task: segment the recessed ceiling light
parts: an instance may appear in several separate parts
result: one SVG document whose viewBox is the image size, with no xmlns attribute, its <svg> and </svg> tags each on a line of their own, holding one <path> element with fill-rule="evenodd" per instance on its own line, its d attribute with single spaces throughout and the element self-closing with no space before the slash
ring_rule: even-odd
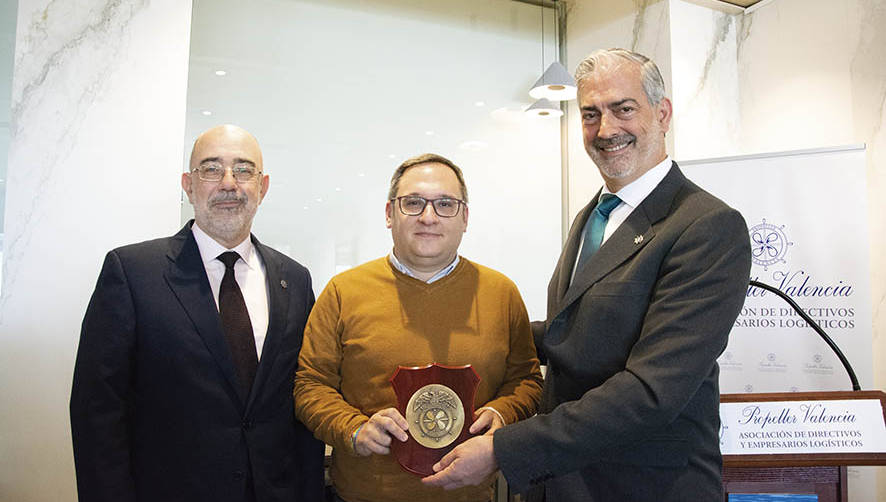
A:
<svg viewBox="0 0 886 502">
<path fill-rule="evenodd" d="M 397 158 L 396 157 L 396 155 L 392 153 L 388 155 L 388 158 L 393 159 Z"/>
<path fill-rule="evenodd" d="M 433 136 L 435 134 L 434 131 L 429 130 L 424 133 L 428 136 Z"/>
<path fill-rule="evenodd" d="M 212 114 L 212 112 L 208 110 L 204 110 L 200 113 L 205 116 L 211 116 Z"/>
<path fill-rule="evenodd" d="M 304 211 L 305 210 L 309 210 L 309 206 L 303 206 Z"/>
<path fill-rule="evenodd" d="M 217 70 L 213 73 L 218 76 L 224 76 L 228 73 L 224 70 Z"/>
<path fill-rule="evenodd" d="M 459 146 L 460 149 L 471 151 L 480 151 L 486 149 L 488 146 L 488 144 L 482 141 L 476 140 L 471 140 L 461 143 Z"/>
<path fill-rule="evenodd" d="M 474 103 L 476 107 L 481 107 L 485 106 L 485 102 L 481 101 L 478 101 Z"/>
<path fill-rule="evenodd" d="M 358 177 L 365 177 L 365 173 L 361 173 L 363 172 L 359 173 L 358 172 Z"/>
<path fill-rule="evenodd" d="M 321 203 L 323 202 L 323 199 L 320 197 L 315 198 L 316 202 Z"/>
</svg>

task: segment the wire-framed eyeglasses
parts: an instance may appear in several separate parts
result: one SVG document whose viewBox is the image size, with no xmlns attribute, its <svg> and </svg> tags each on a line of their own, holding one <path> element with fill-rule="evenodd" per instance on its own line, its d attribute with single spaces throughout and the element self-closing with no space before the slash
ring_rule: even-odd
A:
<svg viewBox="0 0 886 502">
<path fill-rule="evenodd" d="M 467 203 L 461 200 L 447 197 L 435 199 L 427 199 L 419 196 L 407 195 L 390 200 L 392 202 L 396 201 L 401 213 L 408 216 L 417 216 L 423 213 L 428 203 L 431 203 L 437 216 L 441 217 L 450 218 L 456 216 L 459 212 L 461 205 L 467 206 Z"/>
<path fill-rule="evenodd" d="M 219 182 L 224 178 L 227 169 L 223 164 L 215 162 L 207 162 L 198 166 L 194 171 L 196 171 L 200 180 L 208 182 Z M 261 174 L 261 171 L 255 166 L 250 163 L 242 163 L 231 166 L 232 177 L 239 183 L 246 183 L 252 181 L 256 176 Z"/>
</svg>

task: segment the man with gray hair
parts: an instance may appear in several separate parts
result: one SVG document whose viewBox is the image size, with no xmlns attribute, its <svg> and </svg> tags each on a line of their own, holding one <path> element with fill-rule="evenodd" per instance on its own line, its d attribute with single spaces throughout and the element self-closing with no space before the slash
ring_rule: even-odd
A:
<svg viewBox="0 0 886 502">
<path fill-rule="evenodd" d="M 725 348 L 729 331 L 743 304 L 750 268 L 750 249 L 746 225 L 739 213 L 686 179 L 666 151 L 665 137 L 673 113 L 657 66 L 645 56 L 621 49 L 595 51 L 579 65 L 576 76 L 585 149 L 598 168 L 606 184 L 576 217 L 549 285 L 547 321 L 533 325 L 539 356 L 548 366 L 539 415 L 461 444 L 434 466 L 436 474 L 425 479 L 425 483 L 454 489 L 500 468 L 513 489 L 543 496 L 550 501 L 722 501 L 718 403 L 719 399 L 717 357 Z"/>
</svg>

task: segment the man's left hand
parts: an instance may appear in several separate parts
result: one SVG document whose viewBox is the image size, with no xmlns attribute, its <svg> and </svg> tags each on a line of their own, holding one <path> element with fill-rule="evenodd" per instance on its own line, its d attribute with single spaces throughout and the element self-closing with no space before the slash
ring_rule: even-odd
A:
<svg viewBox="0 0 886 502">
<path fill-rule="evenodd" d="M 500 428 L 504 425 L 500 416 L 496 412 L 489 408 L 485 408 L 476 413 L 476 419 L 470 427 L 468 431 L 472 434 L 477 434 L 482 432 L 487 435 L 491 435 L 496 430 Z"/>
<path fill-rule="evenodd" d="M 436 474 L 422 479 L 423 484 L 437 486 L 449 490 L 471 485 L 479 485 L 499 468 L 494 454 L 492 434 L 475 437 L 461 444 L 446 455 L 432 467 Z"/>
</svg>

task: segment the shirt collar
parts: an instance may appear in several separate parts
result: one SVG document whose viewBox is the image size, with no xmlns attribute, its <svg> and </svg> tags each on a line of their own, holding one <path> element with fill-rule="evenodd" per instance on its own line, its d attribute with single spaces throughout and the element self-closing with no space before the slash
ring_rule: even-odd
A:
<svg viewBox="0 0 886 502">
<path fill-rule="evenodd" d="M 231 249 L 227 249 L 201 229 L 195 221 L 191 227 L 192 232 L 198 247 L 204 266 L 213 262 L 222 263 L 216 260 L 219 255 L 227 251 L 236 251 L 251 270 L 254 267 L 251 259 L 255 250 L 254 246 L 249 235 L 244 241 Z"/>
<path fill-rule="evenodd" d="M 669 172 L 672 162 L 668 155 L 664 160 L 652 168 L 637 179 L 624 187 L 615 194 L 626 204 L 633 208 L 635 208 L 650 194 Z M 604 183 L 602 194 L 611 193 Z"/>
<path fill-rule="evenodd" d="M 448 275 L 452 272 L 459 262 L 460 258 L 458 254 L 456 254 L 455 259 L 448 265 L 436 273 L 425 282 L 429 284 L 438 280 Z M 405 265 L 400 262 L 396 257 L 393 251 L 389 254 L 389 262 L 399 271 L 410 277 L 418 279 L 415 273 Z"/>
</svg>

